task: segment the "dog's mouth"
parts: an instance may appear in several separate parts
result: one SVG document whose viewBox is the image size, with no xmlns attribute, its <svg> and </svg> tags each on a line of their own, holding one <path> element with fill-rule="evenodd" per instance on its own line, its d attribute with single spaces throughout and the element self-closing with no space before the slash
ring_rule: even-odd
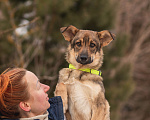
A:
<svg viewBox="0 0 150 120">
<path fill-rule="evenodd" d="M 77 62 L 84 65 L 89 64 L 93 62 L 93 58 L 92 60 L 90 56 L 89 58 L 87 55 L 81 55 L 77 57 L 76 60 Z"/>
</svg>

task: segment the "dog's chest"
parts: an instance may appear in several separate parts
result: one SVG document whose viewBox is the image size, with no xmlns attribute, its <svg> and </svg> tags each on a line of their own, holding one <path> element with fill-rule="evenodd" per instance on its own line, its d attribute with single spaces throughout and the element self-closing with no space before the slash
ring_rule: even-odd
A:
<svg viewBox="0 0 150 120">
<path fill-rule="evenodd" d="M 73 96 L 73 99 L 81 99 L 81 100 L 85 98 L 85 96 L 87 100 L 87 97 L 90 101 L 97 96 L 98 96 L 98 95 L 101 90 L 101 89 L 100 85 L 95 83 L 91 81 L 83 81 L 81 82 L 75 79 L 73 79 L 71 83 L 67 85 L 67 90 L 68 88 L 67 92 L 68 90 L 69 95 Z M 80 98 L 83 97 L 82 99 Z"/>
<path fill-rule="evenodd" d="M 72 70 L 67 68 L 60 70 L 59 82 L 63 82 L 67 87 L 68 101 L 69 110 L 72 115 L 73 116 L 76 112 L 76 114 L 80 114 L 83 116 L 85 116 L 85 119 L 88 120 L 90 119 L 90 117 L 92 110 L 92 106 L 100 95 L 100 93 L 104 90 L 102 86 L 102 79 L 100 76 L 88 73 L 84 73 L 83 71 L 76 70 Z"/>
<path fill-rule="evenodd" d="M 67 86 L 68 95 L 69 99 L 69 105 L 71 108 L 70 107 L 71 111 L 73 107 L 74 108 L 78 110 L 77 111 L 82 113 L 83 115 L 84 113 L 83 114 L 84 111 L 86 115 L 87 113 L 90 114 L 91 110 L 91 106 L 94 101 L 99 95 L 99 94 L 101 91 L 102 90 L 100 85 L 92 81 L 87 78 L 88 79 L 84 81 L 80 81 L 74 77 L 70 77 L 72 78 L 69 78 L 69 82 L 67 84 L 67 82 L 65 83 Z"/>
<path fill-rule="evenodd" d="M 63 70 L 67 70 L 64 72 L 69 74 L 63 74 L 63 75 L 61 74 L 62 77 L 61 78 L 62 82 L 67 85 L 67 89 L 68 93 L 72 100 L 77 101 L 78 101 L 78 98 L 81 102 L 81 100 L 86 101 L 87 98 L 88 100 L 89 101 L 93 101 L 98 95 L 102 90 L 103 92 L 103 89 L 100 83 L 102 83 L 101 78 L 100 76 L 91 74 L 90 73 L 86 74 L 83 74 L 83 71 L 75 70 L 70 71 L 72 72 L 65 72 L 69 70 L 71 69 L 65 69 Z"/>
<path fill-rule="evenodd" d="M 67 87 L 68 94 L 69 110 L 72 114 L 74 113 L 83 114 L 85 117 L 85 119 L 91 119 L 89 118 L 90 116 L 88 115 L 91 115 L 92 104 L 94 103 L 95 99 L 96 98 L 98 97 L 101 90 L 101 89 L 100 85 L 94 83 L 90 81 L 86 81 L 82 82 L 79 81 L 74 79 L 72 84 L 68 84 Z"/>
</svg>

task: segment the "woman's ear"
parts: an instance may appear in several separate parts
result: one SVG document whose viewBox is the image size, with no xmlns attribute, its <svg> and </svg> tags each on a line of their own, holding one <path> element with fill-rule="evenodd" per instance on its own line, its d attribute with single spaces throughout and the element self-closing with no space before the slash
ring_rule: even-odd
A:
<svg viewBox="0 0 150 120">
<path fill-rule="evenodd" d="M 19 107 L 23 110 L 27 112 L 29 112 L 31 109 L 31 107 L 29 103 L 25 102 L 20 102 Z"/>
</svg>

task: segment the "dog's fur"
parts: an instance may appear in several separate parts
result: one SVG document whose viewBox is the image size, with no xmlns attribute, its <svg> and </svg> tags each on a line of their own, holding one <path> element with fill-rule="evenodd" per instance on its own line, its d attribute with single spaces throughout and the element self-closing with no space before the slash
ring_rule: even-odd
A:
<svg viewBox="0 0 150 120">
<path fill-rule="evenodd" d="M 66 57 L 67 62 L 75 66 L 76 69 L 74 69 L 65 68 L 60 71 L 59 75 L 59 79 L 55 92 L 55 96 L 61 96 L 63 101 L 63 107 L 67 120 L 110 120 L 109 105 L 106 99 L 104 94 L 105 92 L 104 87 L 102 81 L 103 80 L 101 76 L 82 71 L 78 70 L 77 69 L 89 68 L 98 70 L 101 67 L 103 59 L 103 54 L 102 47 L 106 46 L 107 45 L 114 39 L 115 35 L 106 30 L 99 32 L 88 30 L 80 30 L 75 27 L 71 25 L 67 27 L 63 27 L 60 29 L 65 39 L 66 40 L 70 43 L 67 50 Z"/>
</svg>

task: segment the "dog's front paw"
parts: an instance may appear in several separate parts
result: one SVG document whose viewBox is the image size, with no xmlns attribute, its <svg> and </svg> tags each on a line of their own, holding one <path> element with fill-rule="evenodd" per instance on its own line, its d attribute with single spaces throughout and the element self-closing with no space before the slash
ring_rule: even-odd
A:
<svg viewBox="0 0 150 120">
<path fill-rule="evenodd" d="M 59 75 L 59 82 L 66 82 L 67 81 L 69 77 L 71 72 L 72 72 L 72 69 L 66 68 L 62 68 L 64 69 L 60 70 Z"/>
<path fill-rule="evenodd" d="M 66 112 L 66 111 L 68 108 L 68 104 L 67 93 L 67 89 L 65 84 L 63 83 L 58 83 L 56 86 L 56 88 L 54 94 L 56 96 L 61 96 L 63 103 L 63 108 L 65 114 Z"/>
</svg>

